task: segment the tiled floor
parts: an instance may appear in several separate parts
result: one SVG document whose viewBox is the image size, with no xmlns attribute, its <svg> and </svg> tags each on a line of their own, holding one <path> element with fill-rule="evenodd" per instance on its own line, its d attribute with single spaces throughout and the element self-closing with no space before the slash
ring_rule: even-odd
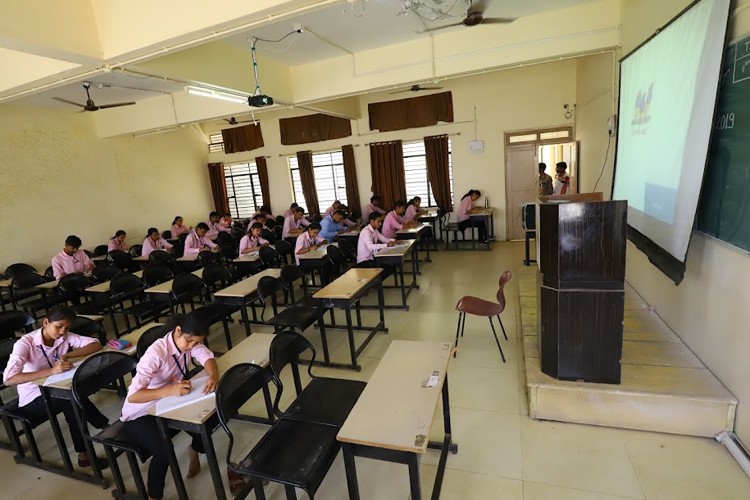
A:
<svg viewBox="0 0 750 500">
<path fill-rule="evenodd" d="M 518 302 L 514 280 L 510 281 L 507 292 L 508 306 L 503 319 L 510 341 L 500 339 L 508 362 L 503 364 L 486 320 L 468 317 L 458 356 L 450 363 L 451 413 L 455 441 L 459 447 L 458 455 L 449 455 L 441 499 L 603 500 L 608 499 L 691 500 L 750 499 L 750 481 L 726 450 L 713 440 L 534 420 L 528 419 L 523 367 L 516 321 Z M 409 299 L 410 311 L 386 311 L 387 335 L 379 334 L 362 354 L 362 372 L 334 369 L 315 369 L 318 375 L 368 379 L 392 339 L 453 340 L 457 316 L 453 309 L 459 297 L 467 293 L 493 299 L 501 272 L 522 265 L 522 243 L 496 243 L 492 252 L 433 253 L 433 263 L 424 267 L 419 287 Z M 0 498 L 48 499 L 110 498 L 110 491 L 13 463 L 11 452 L 0 451 Z M 360 488 L 363 500 L 409 498 L 407 467 L 357 458 Z M 325 500 L 343 500 L 347 498 L 343 461 L 339 455 L 316 497 Z M 206 499 L 215 497 L 206 466 L 196 478 L 186 481 L 191 498 Z M 265 430 L 264 425 L 238 424 L 240 452 L 249 448 Z M 421 472 L 425 492 L 430 491 L 439 454 L 430 450 L 422 461 Z M 44 454 L 54 457 L 54 441 L 46 423 L 36 433 Z M 342 334 L 330 334 L 333 357 L 345 361 L 348 350 Z M 214 434 L 218 455 L 223 461 L 228 441 L 221 430 Z M 269 499 L 285 499 L 283 489 L 270 485 L 265 489 Z M 188 440 L 181 434 L 174 442 L 186 468 L 184 449 Z M 121 402 L 108 395 L 105 404 L 114 418 Z M 218 329 L 211 347 L 222 351 L 221 333 Z M 441 416 L 439 411 L 433 429 L 433 438 L 440 436 Z M 177 498 L 171 481 L 168 477 L 166 498 Z M 242 325 L 232 325 L 236 340 L 243 338 Z M 394 290 L 386 293 L 392 303 L 401 298 Z M 375 311 L 365 311 L 364 319 L 375 318 Z M 317 344 L 316 333 L 312 330 L 306 334 Z"/>
</svg>

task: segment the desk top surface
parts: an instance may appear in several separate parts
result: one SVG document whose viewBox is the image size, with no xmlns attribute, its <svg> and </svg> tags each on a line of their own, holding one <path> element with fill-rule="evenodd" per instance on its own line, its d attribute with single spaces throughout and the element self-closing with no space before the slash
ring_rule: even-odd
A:
<svg viewBox="0 0 750 500">
<path fill-rule="evenodd" d="M 412 239 L 408 240 L 401 240 L 395 245 L 391 247 L 384 248 L 378 251 L 374 256 L 375 258 L 382 257 L 398 257 L 396 256 L 404 257 L 410 250 L 417 240 Z"/>
<path fill-rule="evenodd" d="M 395 450 L 419 453 L 425 452 L 435 411 L 440 400 L 442 387 L 452 350 L 451 343 L 393 340 L 337 436 L 339 441 Z M 433 387 L 424 387 L 425 382 L 436 372 L 437 382 Z"/>
<path fill-rule="evenodd" d="M 379 268 L 352 268 L 347 271 L 328 285 L 316 292 L 313 297 L 317 299 L 346 299 L 350 298 L 375 279 L 381 274 L 383 270 Z"/>
<path fill-rule="evenodd" d="M 260 259 L 258 251 L 254 251 L 246 254 L 244 254 L 232 260 L 236 263 L 247 262 L 255 262 L 259 260 Z"/>
<path fill-rule="evenodd" d="M 432 227 L 431 224 L 427 223 L 422 223 L 420 224 L 419 224 L 415 227 L 407 229 L 403 229 L 396 231 L 396 234 L 415 234 Z"/>
<path fill-rule="evenodd" d="M 318 260 L 323 259 L 327 257 L 327 249 L 329 245 L 338 246 L 338 244 L 334 242 L 334 243 L 325 244 L 315 250 L 302 254 L 296 256 L 301 260 Z"/>
<path fill-rule="evenodd" d="M 184 256 L 177 259 L 175 260 L 178 262 L 192 262 L 198 259 L 198 254 L 190 254 L 188 255 L 184 255 Z"/>
<path fill-rule="evenodd" d="M 149 256 L 145 256 L 141 255 L 136 257 L 134 257 L 132 261 L 145 262 L 149 260 Z"/>
<path fill-rule="evenodd" d="M 254 293 L 257 289 L 257 286 L 260 279 L 266 276 L 271 276 L 276 278 L 280 278 L 281 270 L 277 268 L 270 268 L 247 278 L 224 289 L 217 291 L 214 295 L 217 297 L 227 297 L 242 298 Z"/>
<path fill-rule="evenodd" d="M 483 208 L 475 212 L 470 214 L 470 216 L 480 217 L 481 216 L 487 216 L 492 214 L 493 212 L 493 208 L 489 207 L 490 208 Z"/>
<path fill-rule="evenodd" d="M 47 282 L 37 285 L 34 288 L 45 290 L 53 289 L 58 287 L 59 283 L 58 279 L 53 281 Z"/>
<path fill-rule="evenodd" d="M 172 279 L 149 288 L 144 291 L 147 293 L 171 293 L 174 279 Z M 202 279 L 203 270 L 202 268 L 190 273 Z"/>
<path fill-rule="evenodd" d="M 106 281 L 90 287 L 86 288 L 86 292 L 95 293 L 108 293 L 110 289 L 111 279 L 110 281 Z M 132 274 L 138 278 L 142 278 L 143 274 L 142 269 Z"/>
</svg>

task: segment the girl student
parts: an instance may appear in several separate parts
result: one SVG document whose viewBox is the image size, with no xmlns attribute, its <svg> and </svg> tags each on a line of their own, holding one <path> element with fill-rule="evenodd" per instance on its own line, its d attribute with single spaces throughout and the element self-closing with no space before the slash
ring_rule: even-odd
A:
<svg viewBox="0 0 750 500">
<path fill-rule="evenodd" d="M 147 413 L 151 406 L 158 400 L 168 396 L 182 396 L 191 392 L 191 381 L 186 379 L 193 357 L 203 366 L 208 377 L 203 393 L 216 391 L 219 377 L 218 368 L 213 353 L 202 344 L 208 333 L 208 322 L 198 313 L 193 312 L 186 314 L 175 314 L 170 316 L 165 327 L 166 334 L 154 342 L 146 351 L 138 364 L 124 403 L 120 420 L 124 423 L 123 430 L 128 440 L 137 446 L 149 451 L 152 455 L 148 470 L 147 489 L 149 499 L 162 499 L 166 474 L 169 466 L 166 451 L 154 416 Z M 187 478 L 195 477 L 200 469 L 199 453 L 204 452 L 199 434 L 192 434 L 192 443 L 188 449 L 190 460 Z"/>
<path fill-rule="evenodd" d="M 406 210 L 403 218 L 408 222 L 413 221 L 417 221 L 418 217 L 427 213 L 427 211 L 421 209 L 421 197 L 417 196 L 410 200 L 407 204 Z"/>
<path fill-rule="evenodd" d="M 46 407 L 39 387 L 31 381 L 73 369 L 72 360 L 95 353 L 101 349 L 100 343 L 94 338 L 76 335 L 68 330 L 77 316 L 75 310 L 66 306 L 57 306 L 50 309 L 43 320 L 41 328 L 23 336 L 15 343 L 3 375 L 4 383 L 9 386 L 13 385 L 17 386 L 19 411 L 36 424 L 48 420 Z M 72 406 L 72 401 L 53 397 L 49 403 L 54 414 L 62 412 L 68 424 L 75 451 L 78 452 L 77 462 L 80 467 L 89 467 L 92 459 L 85 450 L 82 434 Z M 85 408 L 91 425 L 103 430 L 108 424 L 107 417 L 103 415 L 92 405 Z M 107 461 L 100 461 L 102 467 Z"/>
<path fill-rule="evenodd" d="M 125 243 L 126 233 L 124 230 L 117 230 L 114 236 L 109 240 L 108 247 L 108 252 L 115 250 L 119 250 L 127 252 L 129 248 L 127 244 Z"/>
<path fill-rule="evenodd" d="M 269 242 L 261 237 L 263 225 L 257 222 L 252 224 L 249 232 L 240 240 L 239 249 L 239 254 L 242 255 L 258 250 L 262 246 L 266 246 L 270 244 Z"/>
<path fill-rule="evenodd" d="M 472 189 L 462 197 L 457 213 L 457 219 L 459 224 L 459 228 L 463 231 L 472 226 L 471 215 L 472 214 L 479 212 L 484 208 L 475 206 L 474 203 L 481 195 L 481 191 Z M 474 227 L 477 227 L 478 233 L 479 241 L 484 244 L 488 243 L 487 234 L 487 230 L 484 219 L 474 221 Z"/>
<path fill-rule="evenodd" d="M 295 254 L 296 264 L 299 265 L 299 255 L 315 250 L 322 245 L 328 243 L 325 239 L 319 236 L 321 229 L 321 225 L 318 223 L 312 223 L 307 226 L 307 230 L 301 233 L 297 238 L 295 248 Z"/>
<path fill-rule="evenodd" d="M 188 234 L 192 229 L 192 227 L 183 224 L 183 217 L 180 216 L 176 216 L 173 221 L 171 228 L 171 235 L 173 239 L 178 237 L 182 234 Z"/>
</svg>

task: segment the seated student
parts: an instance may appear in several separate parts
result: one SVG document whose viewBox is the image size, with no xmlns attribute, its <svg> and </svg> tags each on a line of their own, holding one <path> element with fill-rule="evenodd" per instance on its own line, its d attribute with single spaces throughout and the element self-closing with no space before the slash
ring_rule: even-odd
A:
<svg viewBox="0 0 750 500">
<path fill-rule="evenodd" d="M 305 229 L 302 229 L 311 223 L 304 218 L 304 209 L 300 207 L 295 207 L 293 214 L 285 218 L 284 224 L 282 230 L 282 238 L 299 235 Z"/>
<path fill-rule="evenodd" d="M 230 212 L 225 212 L 218 222 L 220 226 L 231 230 L 233 220 Z"/>
<path fill-rule="evenodd" d="M 94 265 L 84 251 L 80 250 L 81 242 L 80 238 L 74 235 L 69 235 L 66 239 L 63 251 L 53 257 L 51 263 L 55 279 L 59 280 L 67 274 L 78 273 L 83 273 L 88 275 L 94 270 Z"/>
<path fill-rule="evenodd" d="M 89 355 L 101 350 L 101 346 L 97 339 L 72 333 L 69 329 L 76 317 L 76 313 L 72 308 L 65 306 L 57 306 L 50 309 L 43 320 L 40 328 L 21 337 L 14 345 L 3 375 L 4 383 L 9 386 L 13 385 L 17 386 L 18 398 L 18 411 L 34 422 L 45 422 L 49 417 L 39 386 L 31 382 L 40 378 L 67 371 L 73 368 L 73 359 Z M 52 398 L 50 404 L 55 414 L 62 411 L 68 424 L 75 451 L 78 452 L 78 464 L 81 468 L 91 466 L 91 458 L 86 451 L 80 427 L 70 399 Z M 107 418 L 87 401 L 83 401 L 90 423 L 101 430 L 108 425 Z"/>
<path fill-rule="evenodd" d="M 262 246 L 266 246 L 270 244 L 269 242 L 261 237 L 261 234 L 263 227 L 260 223 L 254 223 L 251 227 L 249 233 L 242 237 L 239 246 L 239 254 L 242 255 L 258 250 Z"/>
<path fill-rule="evenodd" d="M 382 234 L 388 238 L 396 238 L 396 231 L 409 228 L 416 227 L 416 222 L 412 221 L 408 222 L 403 219 L 403 216 L 405 212 L 406 205 L 404 201 L 399 200 L 394 203 L 394 209 L 386 215 L 382 228 Z"/>
<path fill-rule="evenodd" d="M 322 245 L 327 243 L 327 241 L 319 235 L 321 229 L 321 225 L 317 223 L 310 223 L 305 232 L 301 233 L 297 238 L 295 248 L 295 254 L 296 264 L 299 265 L 299 255 L 315 250 Z"/>
<path fill-rule="evenodd" d="M 473 204 L 481 195 L 481 191 L 472 189 L 462 197 L 457 213 L 457 219 L 460 229 L 463 230 L 472 226 L 471 214 L 484 210 L 482 207 L 478 207 Z M 479 241 L 482 243 L 488 243 L 486 226 L 484 220 L 482 219 L 474 221 L 474 227 L 478 228 Z"/>
<path fill-rule="evenodd" d="M 406 222 L 413 221 L 418 222 L 418 217 L 427 213 L 427 211 L 421 209 L 421 197 L 415 197 L 407 203 L 405 214 L 403 218 Z"/>
<path fill-rule="evenodd" d="M 390 247 L 395 244 L 394 240 L 389 239 L 382 235 L 379 230 L 383 221 L 383 216 L 376 212 L 370 213 L 368 224 L 362 228 L 358 239 L 357 256 L 357 267 L 377 267 L 374 258 L 375 253 L 379 250 L 386 247 Z"/>
<path fill-rule="evenodd" d="M 269 229 L 266 224 L 268 219 L 265 214 L 256 214 L 253 218 L 251 223 L 251 227 L 253 223 L 257 223 L 261 224 L 263 230 L 264 229 L 269 230 Z"/>
<path fill-rule="evenodd" d="M 331 215 L 335 212 L 339 210 L 342 204 L 339 200 L 335 200 L 331 206 L 327 209 L 326 210 L 323 215 L 324 218 Z"/>
<path fill-rule="evenodd" d="M 217 211 L 210 212 L 208 221 L 205 223 L 208 228 L 208 236 L 212 236 L 218 234 L 218 232 L 229 232 L 231 229 L 224 227 L 219 224 L 220 217 Z"/>
<path fill-rule="evenodd" d="M 358 224 L 353 220 L 349 217 L 353 217 L 349 212 L 347 206 L 341 204 L 339 209 L 344 215 L 344 216 L 341 222 L 342 225 L 351 229 L 358 227 Z"/>
<path fill-rule="evenodd" d="M 369 215 L 374 212 L 378 213 L 385 216 L 387 212 L 380 207 L 380 203 L 381 199 L 379 195 L 373 195 L 370 199 L 370 203 L 363 209 L 362 216 L 363 223 L 369 221 Z"/>
<path fill-rule="evenodd" d="M 184 256 L 192 255 L 196 255 L 201 251 L 207 250 L 218 251 L 218 246 L 207 237 L 207 235 L 209 228 L 205 223 L 198 223 L 194 231 L 189 234 L 185 241 L 184 248 Z"/>
<path fill-rule="evenodd" d="M 216 390 L 219 378 L 218 367 L 213 353 L 202 344 L 209 331 L 208 324 L 202 316 L 194 312 L 186 314 L 176 314 L 169 317 L 165 331 L 169 332 L 149 347 L 139 361 L 124 403 L 120 420 L 124 423 L 123 431 L 128 440 L 138 447 L 147 450 L 152 455 L 148 470 L 147 491 L 149 498 L 158 499 L 163 498 L 165 479 L 169 464 L 165 445 L 154 416 L 147 413 L 158 400 L 168 396 L 182 396 L 191 392 L 192 382 L 186 379 L 194 358 L 203 366 L 208 379 L 202 392 L 207 394 Z M 192 443 L 188 448 L 189 458 L 188 479 L 196 476 L 200 470 L 199 454 L 204 452 L 200 435 L 191 433 Z"/>
<path fill-rule="evenodd" d="M 152 227 L 147 230 L 147 236 L 143 242 L 141 257 L 147 257 L 155 250 L 162 250 L 170 252 L 174 246 L 162 238 L 157 228 Z"/>
<path fill-rule="evenodd" d="M 128 252 L 129 246 L 125 243 L 126 233 L 124 230 L 117 230 L 114 236 L 109 240 L 108 247 L 108 253 L 114 250 L 118 250 Z"/>
<path fill-rule="evenodd" d="M 285 219 L 290 216 L 294 214 L 296 208 L 298 208 L 298 204 L 296 203 L 292 203 L 290 206 L 290 208 L 284 212 L 283 216 Z"/>
<path fill-rule="evenodd" d="M 173 239 L 178 238 L 181 234 L 185 234 L 189 233 L 192 229 L 192 227 L 183 224 L 183 217 L 180 216 L 176 216 L 173 221 L 171 228 L 171 235 Z"/>
<path fill-rule="evenodd" d="M 325 217 L 320 224 L 321 227 L 320 236 L 328 241 L 332 241 L 341 233 L 348 231 L 348 230 L 343 224 L 344 217 L 345 215 L 343 211 L 339 210 Z"/>
</svg>

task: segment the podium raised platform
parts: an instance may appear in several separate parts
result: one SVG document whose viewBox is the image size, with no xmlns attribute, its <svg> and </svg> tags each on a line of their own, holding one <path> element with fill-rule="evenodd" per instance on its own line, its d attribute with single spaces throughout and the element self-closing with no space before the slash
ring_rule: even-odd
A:
<svg viewBox="0 0 750 500">
<path fill-rule="evenodd" d="M 537 297 L 539 286 L 536 267 L 523 267 L 515 271 L 518 278 L 520 319 L 530 416 L 539 419 L 707 437 L 712 437 L 722 431 L 733 429 L 737 400 L 683 343 L 655 313 L 651 312 L 638 294 L 627 283 L 625 289 L 621 383 L 617 385 L 557 380 L 541 372 L 537 332 Z"/>
</svg>

